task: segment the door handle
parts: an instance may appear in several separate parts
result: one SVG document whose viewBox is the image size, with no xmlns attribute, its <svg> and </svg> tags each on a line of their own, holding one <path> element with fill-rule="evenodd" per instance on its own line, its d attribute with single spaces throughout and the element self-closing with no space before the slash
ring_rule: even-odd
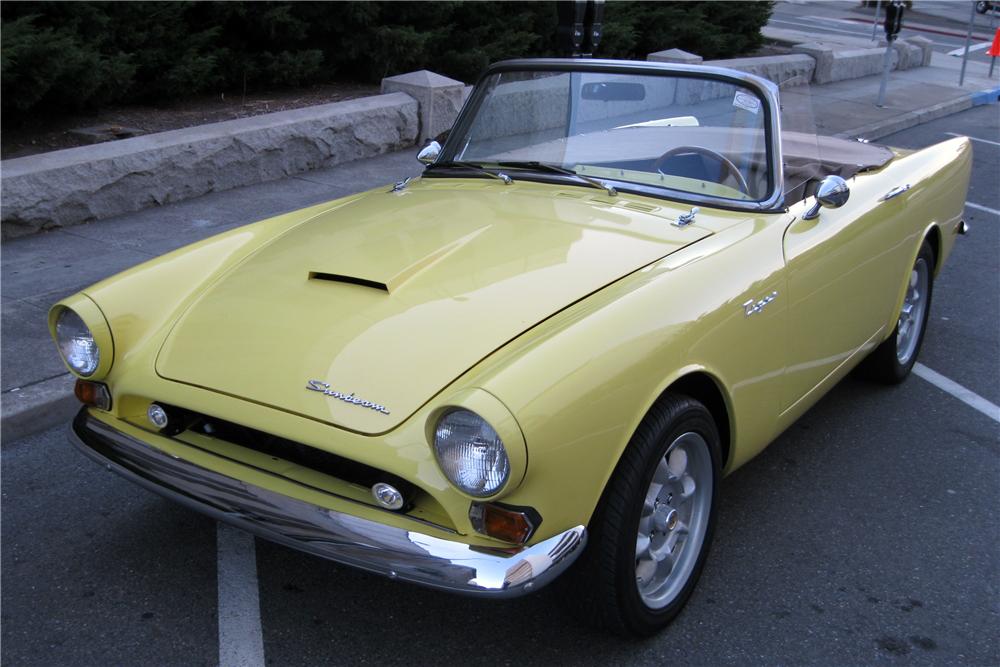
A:
<svg viewBox="0 0 1000 667">
<path fill-rule="evenodd" d="M 911 188 L 911 184 L 907 184 L 903 186 L 897 186 L 893 188 L 883 195 L 878 201 L 881 202 L 887 201 L 900 195 L 906 192 Z"/>
</svg>

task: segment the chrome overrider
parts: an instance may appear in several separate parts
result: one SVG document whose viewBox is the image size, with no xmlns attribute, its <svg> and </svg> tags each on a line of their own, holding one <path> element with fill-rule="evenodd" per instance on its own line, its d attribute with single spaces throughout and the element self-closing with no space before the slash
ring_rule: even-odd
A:
<svg viewBox="0 0 1000 667">
<path fill-rule="evenodd" d="M 94 418 L 84 407 L 70 426 L 70 440 L 90 458 L 137 484 L 188 507 L 272 541 L 331 560 L 397 579 L 461 594 L 501 598 L 520 596 L 539 589 L 560 575 L 580 555 L 586 542 L 586 529 L 580 525 L 529 547 L 499 550 L 482 549 L 334 511 L 242 482 L 167 454 Z"/>
</svg>

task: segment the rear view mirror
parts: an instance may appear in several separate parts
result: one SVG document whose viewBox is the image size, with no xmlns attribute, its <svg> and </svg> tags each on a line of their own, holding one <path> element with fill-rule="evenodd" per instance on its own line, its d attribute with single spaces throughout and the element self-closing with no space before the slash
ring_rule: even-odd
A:
<svg viewBox="0 0 1000 667">
<path fill-rule="evenodd" d="M 586 100 L 613 101 L 640 101 L 645 99 L 646 95 L 645 85 L 638 83 L 604 81 L 584 84 L 581 91 L 582 98 Z"/>
</svg>

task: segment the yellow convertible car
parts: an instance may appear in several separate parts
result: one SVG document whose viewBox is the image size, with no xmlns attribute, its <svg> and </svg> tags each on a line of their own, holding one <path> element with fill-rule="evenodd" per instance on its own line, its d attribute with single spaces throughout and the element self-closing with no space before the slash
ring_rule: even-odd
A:
<svg viewBox="0 0 1000 667">
<path fill-rule="evenodd" d="M 420 177 L 234 229 L 131 269 L 57 303 L 49 314 L 50 329 L 85 405 L 72 424 L 71 439 L 86 455 L 148 489 L 275 542 L 393 578 L 459 593 L 499 598 L 523 595 L 558 579 L 576 611 L 600 626 L 639 636 L 656 632 L 676 614 L 692 592 L 710 547 L 721 479 L 756 455 L 857 364 L 884 382 L 903 381 L 916 360 L 928 318 L 933 282 L 966 224 L 961 219 L 972 159 L 969 141 L 960 137 L 914 153 L 815 135 L 804 112 L 780 108 L 775 85 L 752 75 L 720 68 L 602 60 L 517 60 L 493 65 L 483 74 L 443 145 L 432 142 L 418 156 L 427 166 Z"/>
</svg>

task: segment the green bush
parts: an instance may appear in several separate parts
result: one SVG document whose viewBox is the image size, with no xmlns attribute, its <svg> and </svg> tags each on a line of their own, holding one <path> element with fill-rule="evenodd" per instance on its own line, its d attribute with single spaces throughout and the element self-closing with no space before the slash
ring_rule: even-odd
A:
<svg viewBox="0 0 1000 667">
<path fill-rule="evenodd" d="M 110 103 L 165 102 L 202 93 L 253 90 L 342 80 L 377 82 L 385 76 L 423 68 L 471 82 L 487 63 L 509 57 L 558 56 L 555 38 L 557 19 L 555 2 L 449 2 L 5 2 L 0 5 L 0 81 L 5 122 L 30 115 L 97 108 Z M 711 58 L 740 56 L 761 45 L 760 29 L 770 16 L 772 2 L 646 2 L 612 1 L 605 5 L 604 37 L 596 56 L 643 59 L 648 52 L 677 47 Z"/>
</svg>

